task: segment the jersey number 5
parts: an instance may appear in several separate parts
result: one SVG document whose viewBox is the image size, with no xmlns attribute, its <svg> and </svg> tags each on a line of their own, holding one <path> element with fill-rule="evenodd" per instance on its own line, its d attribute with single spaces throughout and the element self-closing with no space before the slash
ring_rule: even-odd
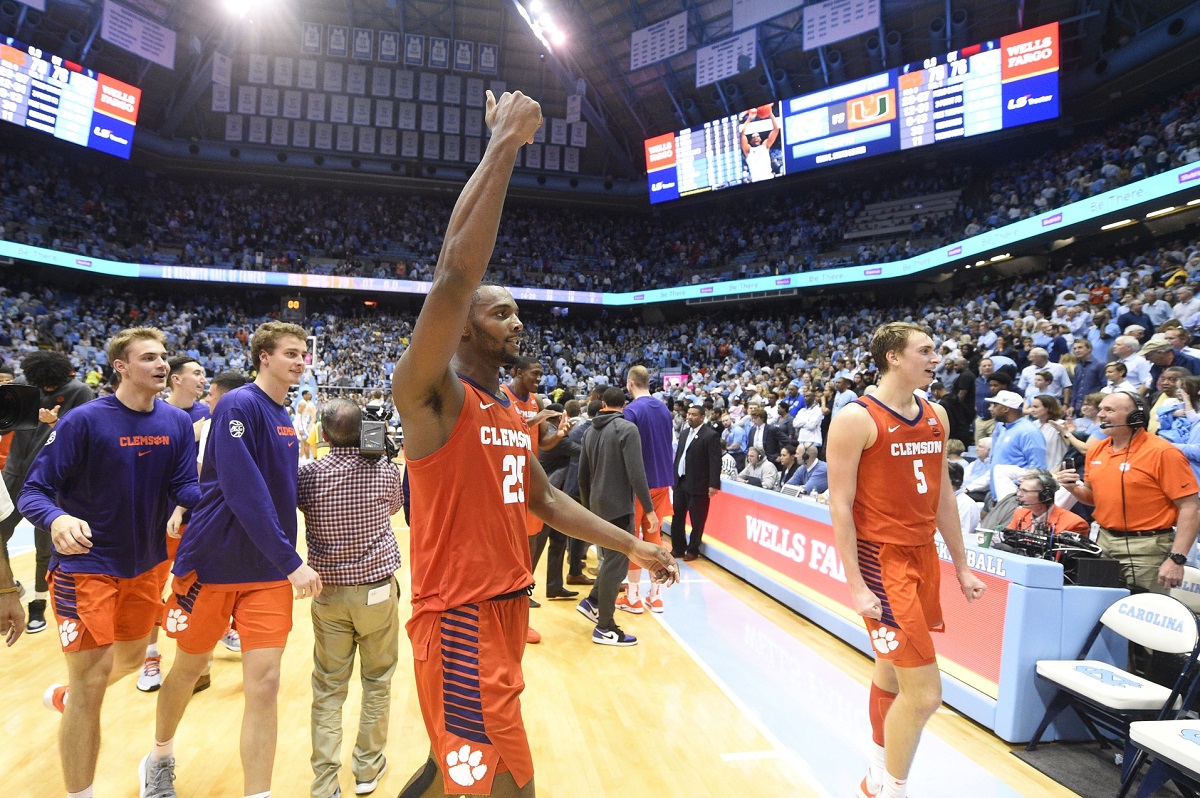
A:
<svg viewBox="0 0 1200 798">
<path fill-rule="evenodd" d="M 502 467 L 505 474 L 503 484 L 503 499 L 505 504 L 521 503 L 525 501 L 523 482 L 526 457 L 509 454 L 503 458 Z"/>
<path fill-rule="evenodd" d="M 913 461 L 914 472 L 917 484 L 916 486 L 919 494 L 924 494 L 928 492 L 928 485 L 924 474 L 922 470 L 923 466 L 923 459 L 917 459 Z"/>
</svg>

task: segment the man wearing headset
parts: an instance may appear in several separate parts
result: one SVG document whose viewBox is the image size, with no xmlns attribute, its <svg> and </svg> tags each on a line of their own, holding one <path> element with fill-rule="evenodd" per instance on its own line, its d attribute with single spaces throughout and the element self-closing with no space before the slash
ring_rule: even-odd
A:
<svg viewBox="0 0 1200 798">
<path fill-rule="evenodd" d="M 1018 530 L 1027 530 L 1043 524 L 1056 534 L 1064 532 L 1075 532 L 1085 536 L 1089 535 L 1089 525 L 1084 519 L 1072 512 L 1056 505 L 1053 501 L 1059 484 L 1051 473 L 1043 469 L 1032 469 L 1020 475 L 1017 481 L 1017 496 L 1019 505 L 1010 522 L 1009 527 Z"/>
<path fill-rule="evenodd" d="M 1162 438 L 1151 436 L 1146 430 L 1148 415 L 1144 398 L 1134 392 L 1114 391 L 1101 401 L 1097 421 L 1110 437 L 1096 442 L 1087 449 L 1083 481 L 1074 469 L 1061 469 L 1053 475 L 1078 501 L 1095 506 L 1094 517 L 1100 526 L 1098 543 L 1104 553 L 1120 561 L 1123 579 L 1130 588 L 1164 593 L 1181 583 L 1186 555 L 1196 538 L 1200 517 L 1197 481 L 1181 451 Z"/>
</svg>

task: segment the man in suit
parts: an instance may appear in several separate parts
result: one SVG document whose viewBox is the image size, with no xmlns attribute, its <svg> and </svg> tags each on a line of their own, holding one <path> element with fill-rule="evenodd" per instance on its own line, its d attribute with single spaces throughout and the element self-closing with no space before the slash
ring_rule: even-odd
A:
<svg viewBox="0 0 1200 798">
<path fill-rule="evenodd" d="M 773 465 L 777 465 L 781 447 L 786 441 L 779 428 L 768 424 L 768 413 L 760 406 L 756 404 L 749 414 L 751 422 L 748 435 L 749 441 L 748 446 L 758 446 L 763 449 L 766 457 Z"/>
<path fill-rule="evenodd" d="M 671 526 L 672 548 L 685 562 L 697 559 L 708 512 L 710 499 L 720 488 L 721 445 L 719 436 L 704 421 L 703 409 L 693 404 L 687 411 L 685 428 L 681 431 L 674 462 L 675 483 L 672 521 Z M 689 540 L 685 528 L 686 518 L 690 513 L 692 532 Z"/>
<path fill-rule="evenodd" d="M 803 451 L 801 458 L 801 466 L 786 483 L 800 487 L 804 493 L 824 493 L 828 488 L 828 471 L 827 464 L 819 459 L 817 447 L 810 445 Z"/>
</svg>

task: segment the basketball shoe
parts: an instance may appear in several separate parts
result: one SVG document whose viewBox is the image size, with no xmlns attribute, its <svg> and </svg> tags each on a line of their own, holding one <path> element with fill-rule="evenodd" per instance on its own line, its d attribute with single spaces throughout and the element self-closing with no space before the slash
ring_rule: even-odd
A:
<svg viewBox="0 0 1200 798">
<path fill-rule="evenodd" d="M 136 683 L 137 689 L 143 692 L 153 692 L 159 690 L 162 684 L 161 663 L 161 657 L 157 655 L 152 656 L 147 656 L 144 661 L 143 667 Z"/>
<path fill-rule="evenodd" d="M 616 597 L 615 606 L 616 609 L 635 614 L 644 614 L 644 605 L 640 597 L 632 602 L 626 594 L 621 594 Z"/>
<path fill-rule="evenodd" d="M 43 697 L 43 703 L 47 708 L 63 713 L 68 697 L 68 687 L 60 684 L 52 684 L 45 691 Z"/>
<path fill-rule="evenodd" d="M 872 782 L 869 771 L 863 778 L 856 793 L 857 798 L 881 798 L 882 794 L 882 785 L 877 784 Z"/>
</svg>

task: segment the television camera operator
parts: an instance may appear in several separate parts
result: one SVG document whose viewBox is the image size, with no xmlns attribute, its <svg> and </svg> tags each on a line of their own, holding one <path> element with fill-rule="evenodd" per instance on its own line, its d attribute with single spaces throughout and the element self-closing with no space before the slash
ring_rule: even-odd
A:
<svg viewBox="0 0 1200 798">
<path fill-rule="evenodd" d="M 1186 556 L 1196 538 L 1200 517 L 1197 481 L 1182 452 L 1167 441 L 1148 433 L 1149 412 L 1143 397 L 1132 391 L 1114 391 L 1101 400 L 1097 418 L 1100 426 L 1110 436 L 1089 445 L 1082 480 L 1073 468 L 1062 468 L 1053 475 L 1078 501 L 1094 506 L 1094 518 L 1100 526 L 1098 543 L 1103 553 L 1121 562 L 1122 579 L 1131 590 L 1164 593 L 1181 584 Z"/>
<path fill-rule="evenodd" d="M 71 410 L 93 399 L 92 389 L 75 378 L 75 370 L 68 356 L 58 352 L 39 350 L 30 353 L 23 358 L 21 365 L 24 383 L 37 389 L 37 422 L 34 426 L 25 425 L 15 431 L 3 473 L 4 484 L 11 498 L 19 495 L 34 459 L 50 437 L 56 424 Z M 51 553 L 50 531 L 35 527 L 34 536 L 36 555 L 34 582 L 35 595 L 28 605 L 27 633 L 33 634 L 46 629 L 45 613 L 49 596 L 46 576 Z M 0 522 L 0 535 L 7 559 L 7 545 L 23 516 L 19 510 L 15 510 Z"/>
<path fill-rule="evenodd" d="M 373 790 L 386 765 L 384 754 L 390 714 L 390 682 L 398 660 L 399 620 L 398 612 L 399 586 L 394 575 L 402 563 L 390 519 L 402 506 L 401 475 L 381 420 L 365 418 L 372 411 L 347 400 L 333 399 L 324 407 L 321 432 L 332 447 L 326 456 L 300 467 L 298 479 L 298 506 L 304 514 L 309 565 L 320 575 L 323 588 L 311 607 L 314 635 L 312 734 L 314 777 L 312 795 L 332 795 L 337 791 L 342 739 L 342 706 L 358 649 L 363 690 L 359 729 L 351 767 L 359 794 Z"/>
</svg>

